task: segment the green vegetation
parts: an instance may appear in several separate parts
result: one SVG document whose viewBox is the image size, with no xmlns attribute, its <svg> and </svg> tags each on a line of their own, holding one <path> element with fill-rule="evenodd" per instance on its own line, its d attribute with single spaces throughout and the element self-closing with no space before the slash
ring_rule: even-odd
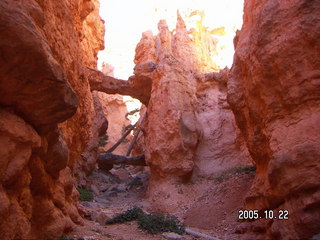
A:
<svg viewBox="0 0 320 240">
<path fill-rule="evenodd" d="M 254 166 L 237 166 L 223 171 L 214 175 L 213 178 L 214 181 L 220 183 L 229 178 L 233 175 L 237 173 L 240 174 L 247 174 L 254 173 L 256 169 Z"/>
<path fill-rule="evenodd" d="M 108 142 L 108 135 L 105 134 L 101 136 L 99 140 L 99 146 L 101 147 L 105 146 Z"/>
<path fill-rule="evenodd" d="M 118 215 L 113 218 L 106 221 L 106 224 L 124 223 L 125 222 L 137 220 L 139 227 L 145 231 L 151 234 L 156 234 L 164 232 L 174 232 L 179 234 L 183 234 L 185 230 L 184 225 L 180 224 L 177 218 L 173 216 L 168 215 L 156 214 L 148 214 L 144 213 L 142 209 L 138 207 L 133 208 L 128 210 Z"/>
<path fill-rule="evenodd" d="M 80 195 L 79 196 L 79 200 L 82 201 L 92 201 L 94 198 L 93 194 L 90 190 L 82 188 L 77 188 L 78 191 Z"/>
<path fill-rule="evenodd" d="M 138 207 L 134 207 L 134 208 L 128 210 L 123 213 L 122 213 L 118 215 L 113 218 L 106 221 L 106 224 L 109 224 L 122 223 L 131 221 L 136 220 L 142 215 L 144 214 L 143 210 L 142 209 Z"/>
<path fill-rule="evenodd" d="M 235 173 L 241 173 L 248 174 L 256 171 L 256 168 L 253 166 L 238 166 L 240 167 L 235 167 L 234 169 Z"/>
<path fill-rule="evenodd" d="M 185 232 L 185 229 L 183 225 L 179 223 L 178 219 L 176 217 L 168 215 L 168 216 L 156 214 L 143 214 L 138 220 L 139 227 L 144 230 L 151 234 L 156 234 L 164 232 L 173 232 L 177 233 L 181 235 Z"/>
</svg>

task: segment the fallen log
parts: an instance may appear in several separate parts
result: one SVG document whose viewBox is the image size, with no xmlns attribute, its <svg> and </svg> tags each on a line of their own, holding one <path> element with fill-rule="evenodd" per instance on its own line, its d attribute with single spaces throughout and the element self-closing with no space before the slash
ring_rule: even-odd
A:
<svg viewBox="0 0 320 240">
<path fill-rule="evenodd" d="M 195 231 L 188 228 L 186 228 L 185 230 L 185 234 L 186 233 L 193 236 L 198 237 L 205 238 L 203 239 L 210 240 L 222 240 L 215 237 L 212 237 L 208 235 L 198 232 Z"/>
<path fill-rule="evenodd" d="M 146 76 L 142 75 L 135 75 L 131 76 L 128 80 L 123 80 L 115 78 L 110 76 L 106 76 L 101 72 L 95 69 L 87 67 L 89 74 L 88 78 L 90 86 L 91 91 L 97 91 L 104 92 L 108 94 L 113 94 L 128 95 L 132 97 L 140 100 L 143 104 L 147 105 L 150 98 L 152 85 L 152 79 Z M 151 68 L 149 72 L 155 70 L 155 66 L 151 63 Z"/>
<path fill-rule="evenodd" d="M 126 156 L 129 156 L 137 140 L 141 130 L 141 126 L 143 123 L 146 117 L 146 113 L 145 113 L 140 122 L 139 125 L 136 130 L 134 134 L 134 137 L 130 145 L 126 154 Z"/>
<path fill-rule="evenodd" d="M 114 151 L 126 138 L 135 127 L 137 125 L 135 124 L 131 126 L 130 126 L 121 138 L 118 140 L 116 144 L 115 144 L 105 152 L 110 153 Z"/>
<path fill-rule="evenodd" d="M 126 156 L 129 156 L 137 140 L 141 130 L 141 128 L 138 128 L 134 134 L 134 137 L 131 143 L 130 144 L 130 145 L 126 154 Z"/>
<path fill-rule="evenodd" d="M 101 154 L 98 158 L 98 165 L 100 169 L 108 170 L 112 169 L 114 163 L 115 164 L 120 164 L 138 166 L 147 166 L 144 154 L 142 154 L 134 156 L 126 156 L 118 155 L 110 153 L 103 153 L 105 154 Z"/>
</svg>

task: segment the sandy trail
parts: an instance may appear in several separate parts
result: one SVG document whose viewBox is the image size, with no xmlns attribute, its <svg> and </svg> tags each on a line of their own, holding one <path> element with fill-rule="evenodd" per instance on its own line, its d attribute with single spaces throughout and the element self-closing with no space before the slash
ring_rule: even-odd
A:
<svg viewBox="0 0 320 240">
<path fill-rule="evenodd" d="M 206 239 L 185 234 L 179 238 L 170 237 L 167 233 L 155 235 L 148 234 L 139 228 L 136 222 L 130 222 L 122 224 L 106 225 L 103 223 L 108 219 L 135 206 L 139 206 L 145 211 L 152 213 L 154 209 L 152 204 L 146 196 L 148 180 L 148 173 L 142 173 L 132 176 L 123 169 L 113 171 L 114 175 L 107 175 L 99 170 L 95 170 L 89 177 L 91 184 L 90 188 L 94 190 L 95 196 L 93 201 L 87 202 L 81 202 L 83 208 L 87 215 L 83 226 L 77 226 L 74 232 L 68 235 L 69 239 L 100 240 L 104 239 L 127 240 L 137 240 L 184 239 L 188 240 L 195 239 Z M 255 173 L 237 173 L 235 174 L 227 174 L 209 179 L 199 179 L 191 184 L 183 185 L 182 197 L 186 200 L 184 206 L 180 206 L 178 211 L 169 213 L 176 216 L 189 228 L 195 231 L 220 239 L 247 239 L 248 235 L 235 233 L 239 227 L 238 212 L 243 206 L 245 196 L 251 185 Z M 197 189 L 197 195 L 193 189 Z M 139 178 L 140 180 L 133 180 Z"/>
</svg>

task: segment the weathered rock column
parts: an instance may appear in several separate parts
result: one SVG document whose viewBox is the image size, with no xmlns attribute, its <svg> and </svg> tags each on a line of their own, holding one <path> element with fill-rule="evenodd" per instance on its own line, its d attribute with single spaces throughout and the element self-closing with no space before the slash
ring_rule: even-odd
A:
<svg viewBox="0 0 320 240">
<path fill-rule="evenodd" d="M 138 51 L 144 51 L 143 44 L 146 43 L 146 47 L 150 46 L 150 38 L 147 34 L 137 47 L 137 53 L 135 61 L 136 65 L 142 65 L 146 59 L 151 60 L 154 56 L 156 63 L 156 69 L 150 73 L 146 73 L 152 78 L 152 89 L 147 111 L 147 118 L 144 125 L 144 130 L 146 157 L 148 163 L 151 168 L 153 178 L 184 177 L 192 172 L 195 149 L 198 141 L 198 135 L 195 114 L 196 103 L 195 88 L 192 84 L 195 81 L 190 71 L 186 68 L 173 56 L 171 46 L 172 36 L 164 20 L 158 23 L 159 35 L 155 38 L 153 38 L 155 51 L 149 51 L 156 54 L 148 58 L 145 57 L 140 59 L 141 54 Z"/>
<path fill-rule="evenodd" d="M 217 68 L 210 56 L 214 39 L 200 21 L 198 30 L 188 31 L 182 18 L 178 12 L 175 34 L 170 32 L 164 20 L 160 21 L 158 25 L 159 33 L 156 37 L 150 32 L 143 33 L 141 40 L 137 46 L 135 60 L 135 75 L 142 76 L 152 79 L 152 89 L 147 108 L 147 119 L 144 125 L 144 131 L 146 158 L 152 170 L 152 177 L 159 179 L 170 178 L 176 179 L 199 175 L 208 175 L 239 165 L 250 164 L 250 157 L 226 99 L 228 75 L 228 69 L 218 72 L 205 73 Z M 148 66 L 155 66 L 151 70 Z"/>
<path fill-rule="evenodd" d="M 43 0 L 18 1 L 2 0 L 0 4 L 0 217 L 0 227 L 1 239 L 7 240 L 16 239 L 56 239 L 73 228 L 75 224 L 81 223 L 82 219 L 77 208 L 78 200 L 78 193 L 74 185 L 74 176 L 81 180 L 95 165 L 100 124 L 95 120 L 96 116 L 88 81 L 87 66 L 96 67 L 97 51 L 103 48 L 104 26 L 98 14 L 98 1 L 66 0 L 57 1 Z"/>
<path fill-rule="evenodd" d="M 285 209 L 289 211 L 289 219 L 271 221 L 269 229 L 273 239 L 307 239 L 318 233 L 320 228 L 320 146 L 320 55 L 320 1 L 297 0 L 289 1 L 280 1 L 268 0 L 258 1 L 246 0 L 244 11 L 244 24 L 235 41 L 236 51 L 228 85 L 228 99 L 236 118 L 237 123 L 245 138 L 250 152 L 257 167 L 257 174 L 250 194 L 247 199 L 247 209 L 267 209 L 276 211 L 280 209 Z"/>
</svg>

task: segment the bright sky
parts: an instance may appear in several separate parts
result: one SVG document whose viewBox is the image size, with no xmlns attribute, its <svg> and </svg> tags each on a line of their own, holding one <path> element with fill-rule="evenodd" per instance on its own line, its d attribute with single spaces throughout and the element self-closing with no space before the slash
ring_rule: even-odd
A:
<svg viewBox="0 0 320 240">
<path fill-rule="evenodd" d="M 141 37 L 141 33 L 151 29 L 157 35 L 157 24 L 160 19 L 166 19 L 171 30 L 175 28 L 177 15 L 176 14 L 178 8 L 183 17 L 195 10 L 203 10 L 206 16 L 204 25 L 212 29 L 225 26 L 227 30 L 227 34 L 220 41 L 221 53 L 215 60 L 222 69 L 225 65 L 231 67 L 233 55 L 233 39 L 236 29 L 240 29 L 242 24 L 243 6 L 243 0 L 133 0 L 100 0 L 100 15 L 105 21 L 106 34 L 105 37 L 105 50 L 100 52 L 98 56 L 99 58 L 98 68 L 101 68 L 102 61 L 108 63 L 115 67 L 114 76 L 122 79 L 126 79 L 133 73 L 135 48 Z M 192 23 L 185 19 L 188 28 L 192 28 Z"/>
</svg>

